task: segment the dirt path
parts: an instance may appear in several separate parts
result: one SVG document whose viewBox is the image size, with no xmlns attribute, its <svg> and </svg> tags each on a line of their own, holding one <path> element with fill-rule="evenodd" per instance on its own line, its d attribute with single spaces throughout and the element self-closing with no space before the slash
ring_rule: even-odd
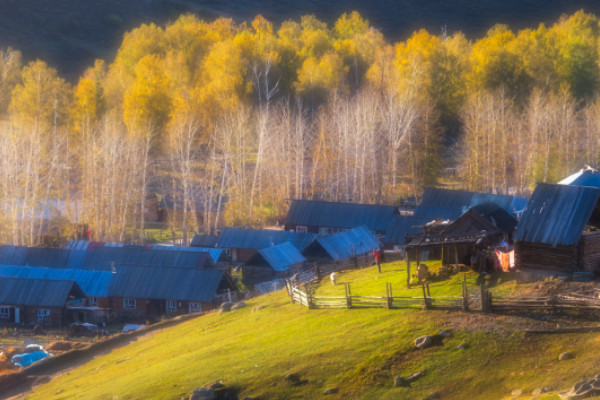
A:
<svg viewBox="0 0 600 400">
<path fill-rule="evenodd" d="M 13 374 L 0 376 L 0 400 L 14 400 L 21 399 L 36 387 L 64 374 L 73 369 L 97 357 L 108 353 L 163 329 L 168 328 L 199 316 L 198 314 L 182 316 L 159 323 L 138 331 L 120 334 L 102 341 L 95 343 L 84 349 L 72 351 L 42 360 L 31 366 Z"/>
</svg>

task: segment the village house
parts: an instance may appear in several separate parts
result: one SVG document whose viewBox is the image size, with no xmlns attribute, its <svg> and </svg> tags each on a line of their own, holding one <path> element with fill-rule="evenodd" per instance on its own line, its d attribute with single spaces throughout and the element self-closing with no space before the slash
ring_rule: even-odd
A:
<svg viewBox="0 0 600 400">
<path fill-rule="evenodd" d="M 390 205 L 380 205 L 334 202 L 306 200 L 293 200 L 284 222 L 285 230 L 306 233 L 314 233 L 322 236 L 361 226 L 365 226 L 377 235 L 384 236 L 391 218 L 400 214 L 398 207 Z"/>
<path fill-rule="evenodd" d="M 356 228 L 331 235 L 318 237 L 301 253 L 308 259 L 312 261 L 329 262 L 346 260 L 357 256 L 369 254 L 374 250 L 380 248 L 380 242 L 374 234 L 365 226 L 361 226 Z"/>
<path fill-rule="evenodd" d="M 236 301 L 238 297 L 238 291 L 230 276 L 222 270 L 208 269 L 196 269 L 176 267 L 150 267 L 126 265 L 122 265 L 117 268 L 108 290 L 111 303 L 112 315 L 122 321 L 140 320 L 146 318 L 152 318 L 163 315 L 174 315 L 207 311 L 215 308 L 223 301 Z"/>
<path fill-rule="evenodd" d="M 257 283 L 269 281 L 279 278 L 288 278 L 294 273 L 302 270 L 306 260 L 298 250 L 289 241 L 281 244 L 259 250 L 256 254 L 249 259 L 242 268 L 243 278 L 243 282 L 247 285 L 253 285 Z"/>
<path fill-rule="evenodd" d="M 518 223 L 515 234 L 515 254 L 517 268 L 523 273 L 535 272 L 538 276 L 563 275 L 571 275 L 578 270 L 596 274 L 600 271 L 600 189 L 590 187 L 548 184 L 539 184 L 532 195 Z"/>
<path fill-rule="evenodd" d="M 246 262 L 260 250 L 287 242 L 289 242 L 297 249 L 301 252 L 318 236 L 315 234 L 307 233 L 289 232 L 280 230 L 266 229 L 259 230 L 227 228 L 223 230 L 219 237 L 216 247 L 226 250 L 226 253 L 232 262 Z"/>
<path fill-rule="evenodd" d="M 61 328 L 67 326 L 72 321 L 72 316 L 67 307 L 75 302 L 85 300 L 85 294 L 74 280 L 58 280 L 3 277 L 0 281 L 0 323 L 9 323 L 35 325 L 41 325 Z"/>
</svg>

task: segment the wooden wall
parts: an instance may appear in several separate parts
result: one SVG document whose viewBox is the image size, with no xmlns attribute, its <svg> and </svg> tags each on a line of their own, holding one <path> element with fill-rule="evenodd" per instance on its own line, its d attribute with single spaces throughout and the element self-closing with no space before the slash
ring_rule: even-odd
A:
<svg viewBox="0 0 600 400">
<path fill-rule="evenodd" d="M 562 272 L 573 272 L 578 270 L 578 248 L 575 246 L 559 246 L 555 248 L 550 245 L 525 242 L 515 242 L 515 258 L 516 266 L 521 269 L 529 269 Z"/>
<path fill-rule="evenodd" d="M 600 271 L 600 231 L 596 232 L 584 233 L 578 247 L 578 256 L 581 269 L 591 272 Z"/>
</svg>

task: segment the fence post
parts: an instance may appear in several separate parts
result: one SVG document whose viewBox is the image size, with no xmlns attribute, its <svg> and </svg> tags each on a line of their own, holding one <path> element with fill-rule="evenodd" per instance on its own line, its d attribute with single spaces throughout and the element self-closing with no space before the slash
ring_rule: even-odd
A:
<svg viewBox="0 0 600 400">
<path fill-rule="evenodd" d="M 487 293 L 485 285 L 485 282 L 482 282 L 480 287 L 481 303 L 482 312 L 487 312 Z"/>
<path fill-rule="evenodd" d="M 352 306 L 351 297 L 351 293 L 350 284 L 348 283 L 345 284 L 346 302 L 346 306 L 349 310 Z"/>
<path fill-rule="evenodd" d="M 321 278 L 320 269 L 318 263 L 315 268 L 316 268 L 316 272 L 317 280 L 319 280 L 320 282 Z"/>
<path fill-rule="evenodd" d="M 431 297 L 430 292 L 429 283 L 427 280 L 425 283 L 427 292 L 427 296 L 430 297 Z"/>
<path fill-rule="evenodd" d="M 305 290 L 306 288 L 306 292 L 307 304 L 308 308 L 310 309 L 314 308 L 312 298 L 310 287 L 310 285 L 306 285 Z"/>
<path fill-rule="evenodd" d="M 387 308 L 390 309 L 392 308 L 393 304 L 393 298 L 392 285 L 391 283 L 387 283 L 386 285 L 387 293 Z"/>
<path fill-rule="evenodd" d="M 407 288 L 410 288 L 410 260 L 408 247 L 405 251 L 407 268 Z"/>
<path fill-rule="evenodd" d="M 422 283 L 422 287 L 424 300 L 424 307 L 426 310 L 429 309 L 428 299 L 427 296 L 426 292 L 425 285 L 426 284 Z"/>
<path fill-rule="evenodd" d="M 463 274 L 463 279 L 462 290 L 463 294 L 462 305 L 463 311 L 469 311 L 469 302 L 468 285 L 466 279 L 466 274 Z"/>
<path fill-rule="evenodd" d="M 491 291 L 490 293 L 488 289 L 487 291 L 487 295 L 488 293 L 487 299 L 488 305 L 487 303 L 488 310 L 489 312 L 493 312 L 492 303 L 492 296 Z"/>
</svg>

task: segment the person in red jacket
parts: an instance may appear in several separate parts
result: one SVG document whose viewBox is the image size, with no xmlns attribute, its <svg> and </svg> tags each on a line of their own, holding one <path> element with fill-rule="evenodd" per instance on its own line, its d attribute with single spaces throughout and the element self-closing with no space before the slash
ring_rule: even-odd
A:
<svg viewBox="0 0 600 400">
<path fill-rule="evenodd" d="M 375 257 L 375 261 L 378 268 L 378 272 L 381 273 L 381 268 L 380 263 L 382 259 L 381 249 L 375 249 L 374 248 L 373 253 Z"/>
</svg>

